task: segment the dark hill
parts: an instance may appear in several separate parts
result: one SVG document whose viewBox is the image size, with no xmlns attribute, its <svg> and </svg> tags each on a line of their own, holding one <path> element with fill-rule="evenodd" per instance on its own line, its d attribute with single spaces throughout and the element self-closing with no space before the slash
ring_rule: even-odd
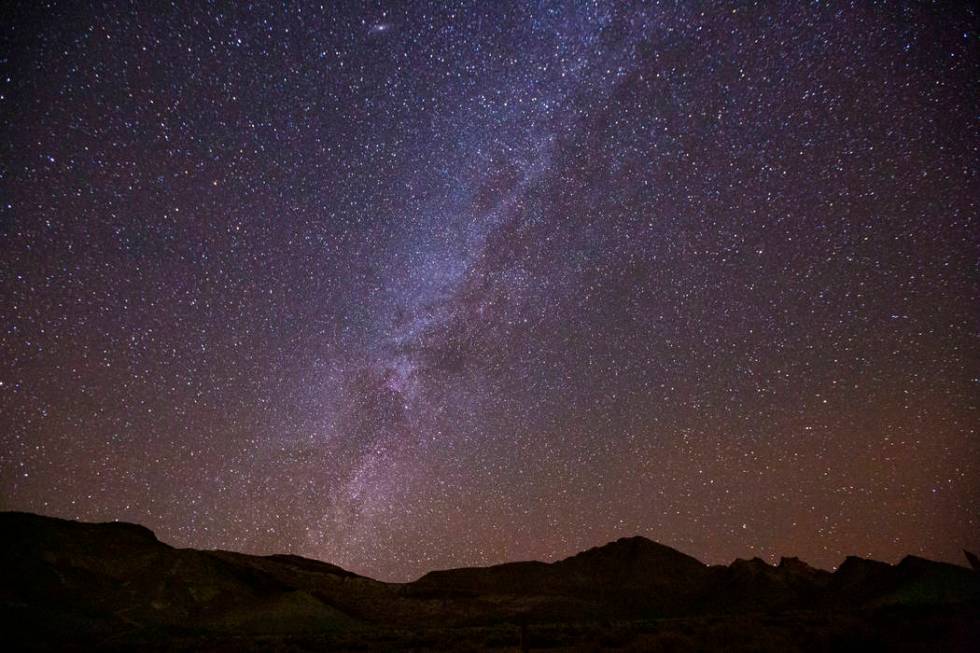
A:
<svg viewBox="0 0 980 653">
<path fill-rule="evenodd" d="M 435 571 L 406 586 L 406 592 L 411 596 L 465 599 L 494 595 L 497 603 L 515 605 L 520 597 L 553 597 L 551 602 L 527 602 L 513 611 L 534 616 L 550 615 L 576 619 L 649 616 L 675 613 L 690 603 L 696 590 L 701 587 L 709 568 L 690 556 L 641 537 L 621 539 L 550 564 L 539 562 L 519 562 L 479 568 L 466 568 Z"/>
<path fill-rule="evenodd" d="M 718 651 L 733 647 L 728 637 L 716 640 L 717 628 L 738 628 L 759 651 L 783 636 L 781 650 L 794 650 L 800 628 L 811 628 L 815 642 L 864 640 L 902 643 L 904 650 L 954 650 L 962 644 L 973 644 L 980 628 L 980 575 L 970 569 L 909 556 L 896 566 L 850 556 L 834 574 L 813 568 L 794 558 L 784 558 L 776 567 L 757 559 L 710 567 L 680 552 L 641 537 L 624 538 L 553 563 L 519 562 L 487 567 L 434 571 L 409 584 L 385 584 L 326 563 L 290 555 L 254 556 L 230 552 L 177 549 L 162 543 L 145 527 L 123 523 L 87 524 L 22 513 L 0 513 L 0 610 L 6 640 L 14 649 L 237 650 L 344 650 L 507 648 L 518 644 L 518 624 L 531 624 L 526 641 L 572 643 L 604 633 L 628 633 L 606 642 L 643 640 L 647 635 L 690 639 L 697 648 Z M 795 650 L 842 650 L 848 646 L 821 646 Z"/>
<path fill-rule="evenodd" d="M 19 625 L 42 629 L 52 635 L 76 632 L 98 638 L 157 628 L 194 628 L 223 631 L 290 632 L 299 629 L 342 628 L 351 624 L 351 617 L 313 596 L 308 586 L 292 580 L 304 574 L 303 567 L 290 560 L 272 563 L 281 573 L 269 573 L 258 557 L 255 564 L 242 564 L 238 554 L 177 549 L 159 542 L 150 530 L 130 524 L 86 524 L 19 513 L 5 513 L 0 516 L 0 528 L 6 534 L 0 542 L 4 578 L 0 592 L 6 617 L 15 617 Z M 329 564 L 318 574 L 326 583 L 340 582 L 350 574 Z"/>
</svg>

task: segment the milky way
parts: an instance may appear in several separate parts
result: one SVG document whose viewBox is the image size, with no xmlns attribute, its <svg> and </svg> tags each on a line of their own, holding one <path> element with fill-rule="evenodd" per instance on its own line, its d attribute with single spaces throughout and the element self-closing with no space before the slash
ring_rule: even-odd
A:
<svg viewBox="0 0 980 653">
<path fill-rule="evenodd" d="M 145 524 L 175 546 L 305 554 L 386 580 L 408 580 L 429 569 L 534 558 L 552 560 L 621 536 L 641 534 L 711 562 L 793 555 L 829 568 L 851 553 L 895 560 L 908 552 L 960 562 L 960 548 L 980 548 L 980 442 L 977 431 L 978 17 L 964 6 L 642 3 L 248 4 L 238 3 L 23 3 L 8 9 L 0 44 L 0 507 L 89 520 L 126 520 Z"/>
</svg>

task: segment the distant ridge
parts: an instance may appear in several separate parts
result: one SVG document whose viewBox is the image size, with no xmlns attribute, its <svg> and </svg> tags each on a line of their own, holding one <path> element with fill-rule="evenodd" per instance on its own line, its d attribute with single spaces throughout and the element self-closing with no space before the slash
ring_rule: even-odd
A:
<svg viewBox="0 0 980 653">
<path fill-rule="evenodd" d="M 159 541 L 148 528 L 125 523 L 88 524 L 24 513 L 0 512 L 0 575 L 0 605 L 5 632 L 21 643 L 40 641 L 53 650 L 68 642 L 83 649 L 106 640 L 134 645 L 162 633 L 200 644 L 199 637 L 325 637 L 379 628 L 484 628 L 507 623 L 585 623 L 779 612 L 938 608 L 980 613 L 980 574 L 967 568 L 910 556 L 895 565 L 849 556 L 834 573 L 813 568 L 796 558 L 784 558 L 775 566 L 758 559 L 738 560 L 727 566 L 709 566 L 681 552 L 642 537 L 623 538 L 552 563 L 516 562 L 501 565 L 433 571 L 408 584 L 384 583 L 355 574 L 335 565 L 291 555 L 254 556 L 231 552 L 177 549 Z"/>
</svg>

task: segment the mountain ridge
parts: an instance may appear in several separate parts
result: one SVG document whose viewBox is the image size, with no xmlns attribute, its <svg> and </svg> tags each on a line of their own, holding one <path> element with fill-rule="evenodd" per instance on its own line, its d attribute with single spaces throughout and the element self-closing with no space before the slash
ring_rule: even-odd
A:
<svg viewBox="0 0 980 653">
<path fill-rule="evenodd" d="M 576 624 L 630 622 L 821 611 L 859 611 L 900 608 L 980 611 L 980 574 L 966 568 L 909 555 L 896 565 L 850 556 L 833 572 L 817 569 L 796 558 L 783 558 L 774 566 L 758 558 L 734 561 L 729 565 L 707 565 L 682 552 L 640 536 L 624 537 L 553 562 L 521 561 L 489 566 L 435 570 L 407 583 L 388 583 L 357 574 L 330 563 L 288 554 L 258 556 L 228 551 L 175 548 L 159 540 L 149 528 L 123 522 L 87 523 L 16 512 L 2 512 L 0 527 L 8 536 L 0 540 L 0 602 L 8 629 L 22 643 L 42 633 L 56 649 L 73 638 L 88 644 L 109 641 L 146 643 L 151 633 L 196 637 L 338 637 L 384 629 L 448 629 L 458 632 L 500 627 L 504 624 Z"/>
</svg>

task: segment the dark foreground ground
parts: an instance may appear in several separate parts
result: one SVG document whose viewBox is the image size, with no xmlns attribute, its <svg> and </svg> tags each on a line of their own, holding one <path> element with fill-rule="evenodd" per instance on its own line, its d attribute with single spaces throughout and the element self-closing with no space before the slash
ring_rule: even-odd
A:
<svg viewBox="0 0 980 653">
<path fill-rule="evenodd" d="M 656 620 L 616 624 L 531 624 L 526 631 L 523 650 L 567 652 L 617 651 L 632 652 L 672 652 L 719 651 L 750 652 L 927 651 L 976 652 L 980 643 L 980 624 L 975 614 L 911 614 L 899 612 L 863 614 L 809 614 L 757 615 Z M 69 646 L 57 650 L 154 651 L 299 651 L 522 651 L 520 628 L 514 625 L 482 627 L 403 629 L 371 628 L 334 633 L 299 635 L 223 635 L 161 631 Z M 49 650 L 47 646 L 21 640 L 17 646 L 26 650 Z"/>
<path fill-rule="evenodd" d="M 409 584 L 382 583 L 322 562 L 286 555 L 258 557 L 229 552 L 176 549 L 158 541 L 150 530 L 131 524 L 85 524 L 20 513 L 0 513 L 0 625 L 4 650 L 205 651 L 562 651 L 930 651 L 980 651 L 980 572 L 910 556 L 897 565 L 851 557 L 832 574 L 791 558 L 772 566 L 760 560 L 740 560 L 728 566 L 708 566 L 687 555 L 642 538 L 626 538 L 555 563 L 528 562 L 433 572 Z"/>
<path fill-rule="evenodd" d="M 669 618 L 617 623 L 559 623 L 529 624 L 521 637 L 521 628 L 515 624 L 445 628 L 429 627 L 413 629 L 370 626 L 347 630 L 288 634 L 232 634 L 169 628 L 148 629 L 110 634 L 104 638 L 91 638 L 66 632 L 52 638 L 44 623 L 23 622 L 12 642 L 15 650 L 189 651 L 237 652 L 256 651 L 513 651 L 527 650 L 566 652 L 616 651 L 633 652 L 689 652 L 702 651 L 787 652 L 890 651 L 972 652 L 980 651 L 980 621 L 975 610 L 930 610 L 886 609 L 854 613 L 797 613 L 714 616 L 695 618 Z"/>
</svg>

